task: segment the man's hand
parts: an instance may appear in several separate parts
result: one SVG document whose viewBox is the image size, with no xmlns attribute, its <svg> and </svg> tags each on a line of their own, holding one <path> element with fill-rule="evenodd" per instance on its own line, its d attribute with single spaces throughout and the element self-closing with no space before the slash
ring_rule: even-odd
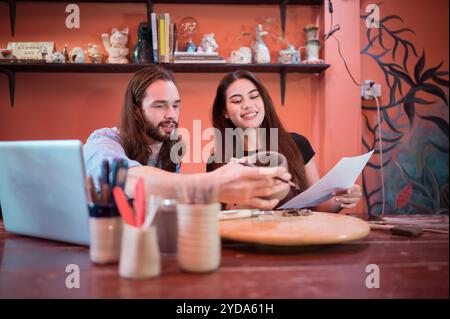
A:
<svg viewBox="0 0 450 319">
<path fill-rule="evenodd" d="M 283 166 L 278 168 L 252 167 L 247 167 L 235 162 L 231 162 L 224 166 L 209 174 L 211 178 L 215 178 L 219 186 L 219 201 L 227 203 L 234 203 L 241 205 L 253 207 L 261 209 L 271 209 L 278 204 L 279 199 L 263 199 L 263 197 L 268 197 L 275 194 L 283 192 L 289 189 L 289 185 L 285 183 L 275 179 L 275 177 L 280 177 L 286 180 L 290 180 L 291 176 Z"/>
</svg>

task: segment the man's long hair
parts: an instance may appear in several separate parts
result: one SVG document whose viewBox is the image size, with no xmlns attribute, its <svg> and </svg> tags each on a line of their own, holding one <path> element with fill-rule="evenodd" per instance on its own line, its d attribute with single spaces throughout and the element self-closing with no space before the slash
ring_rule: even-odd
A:
<svg viewBox="0 0 450 319">
<path fill-rule="evenodd" d="M 148 123 L 144 115 L 142 108 L 142 102 L 145 96 L 146 89 L 153 83 L 158 80 L 175 82 L 173 73 L 157 65 L 152 65 L 142 69 L 135 73 L 129 83 L 126 91 L 120 119 L 120 138 L 126 154 L 130 159 L 135 160 L 143 165 L 147 165 L 151 151 L 149 147 L 151 140 L 147 133 Z M 175 172 L 179 162 L 175 162 L 171 160 L 170 155 L 171 147 L 179 140 L 168 140 L 163 142 L 162 146 L 159 153 L 156 166 L 167 171 Z"/>
</svg>

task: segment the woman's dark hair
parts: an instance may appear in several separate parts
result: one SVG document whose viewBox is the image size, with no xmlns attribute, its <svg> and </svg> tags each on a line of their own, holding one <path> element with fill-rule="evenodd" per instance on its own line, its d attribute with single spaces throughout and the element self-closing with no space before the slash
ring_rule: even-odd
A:
<svg viewBox="0 0 450 319">
<path fill-rule="evenodd" d="M 215 169 L 219 166 L 224 165 L 225 160 L 225 129 L 229 128 L 233 129 L 236 128 L 230 119 L 225 118 L 226 104 L 226 91 L 232 83 L 239 79 L 245 79 L 253 83 L 259 92 L 264 104 L 265 116 L 260 128 L 266 128 L 266 149 L 270 151 L 270 128 L 278 128 L 278 152 L 282 153 L 286 157 L 290 173 L 294 182 L 297 183 L 301 192 L 307 188 L 304 170 L 304 160 L 295 142 L 285 129 L 275 111 L 271 97 L 266 89 L 253 73 L 244 70 L 240 70 L 227 74 L 221 81 L 217 89 L 212 111 L 212 125 L 220 131 L 222 140 L 220 144 L 216 143 L 221 149 L 221 158 L 214 157 L 215 163 L 211 166 Z"/>
<path fill-rule="evenodd" d="M 153 83 L 158 80 L 169 81 L 175 83 L 173 73 L 160 66 L 152 65 L 142 69 L 135 73 L 130 81 L 126 90 L 125 96 L 120 118 L 120 138 L 126 154 L 130 159 L 135 160 L 144 165 L 147 165 L 151 151 L 149 147 L 150 141 L 148 134 L 146 132 L 148 125 L 142 109 L 142 102 L 145 96 L 146 89 Z M 157 166 L 167 171 L 175 172 L 178 163 L 174 163 L 170 157 L 170 152 L 171 148 L 177 141 L 172 140 L 164 141 L 158 156 Z"/>
</svg>

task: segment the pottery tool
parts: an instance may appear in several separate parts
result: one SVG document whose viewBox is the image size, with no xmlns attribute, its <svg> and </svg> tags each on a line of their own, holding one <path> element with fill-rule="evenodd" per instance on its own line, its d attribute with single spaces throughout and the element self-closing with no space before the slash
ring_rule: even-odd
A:
<svg viewBox="0 0 450 319">
<path fill-rule="evenodd" d="M 242 209 L 240 210 L 224 210 L 218 213 L 218 216 L 219 220 L 228 220 L 239 219 L 256 217 L 262 215 L 273 215 L 273 211 L 261 211 L 257 209 Z"/>
<path fill-rule="evenodd" d="M 414 237 L 418 236 L 424 232 L 431 232 L 443 234 L 449 234 L 449 232 L 444 230 L 440 230 L 427 228 L 423 228 L 419 226 L 415 225 L 388 225 L 370 224 L 370 228 L 373 230 L 388 230 L 393 234 L 397 235 L 410 237 Z"/>
</svg>

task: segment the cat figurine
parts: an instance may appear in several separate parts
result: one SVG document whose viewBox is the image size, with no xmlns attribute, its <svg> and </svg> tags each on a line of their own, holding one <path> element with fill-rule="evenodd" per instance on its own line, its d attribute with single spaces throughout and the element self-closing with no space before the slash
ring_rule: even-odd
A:
<svg viewBox="0 0 450 319">
<path fill-rule="evenodd" d="M 106 62 L 109 63 L 116 63 L 125 64 L 129 62 L 127 57 L 129 53 L 129 49 L 127 48 L 128 36 L 129 29 L 128 27 L 120 31 L 114 27 L 110 36 L 106 33 L 101 35 L 104 46 L 108 54 L 108 58 Z"/>
</svg>

